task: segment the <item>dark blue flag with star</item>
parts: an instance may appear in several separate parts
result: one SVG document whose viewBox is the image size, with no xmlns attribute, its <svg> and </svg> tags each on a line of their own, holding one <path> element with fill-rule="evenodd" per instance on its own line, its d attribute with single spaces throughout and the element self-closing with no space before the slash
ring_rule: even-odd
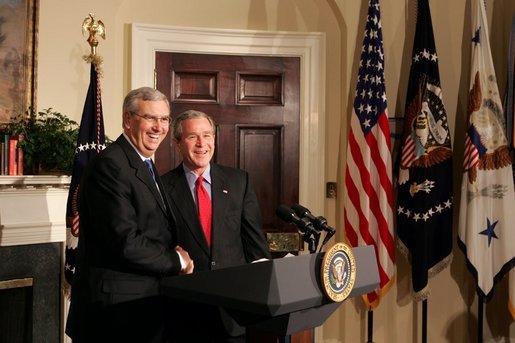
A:
<svg viewBox="0 0 515 343">
<path fill-rule="evenodd" d="M 425 300 L 429 294 L 428 279 L 448 266 L 452 259 L 452 213 L 453 207 L 452 186 L 452 147 L 446 112 L 444 106 L 439 74 L 438 59 L 433 33 L 432 22 L 428 0 L 419 0 L 416 28 L 405 108 L 403 134 L 399 153 L 400 163 L 398 171 L 397 230 L 399 250 L 411 260 L 413 296 L 415 300 Z"/>
<path fill-rule="evenodd" d="M 70 287 L 72 282 L 75 271 L 76 259 L 76 251 L 78 242 L 80 222 L 77 207 L 77 195 L 80 190 L 79 185 L 84 170 L 89 161 L 101 151 L 105 148 L 105 138 L 101 98 L 101 94 L 98 69 L 99 60 L 93 60 L 91 63 L 90 82 L 85 102 L 81 120 L 75 154 L 73 170 L 67 202 L 66 219 L 67 227 L 66 234 L 65 267 L 64 271 L 65 277 L 65 293 L 69 294 Z"/>
<path fill-rule="evenodd" d="M 472 29 L 470 33 L 471 55 L 471 69 L 466 123 L 467 129 L 465 140 L 464 172 L 462 181 L 458 241 L 458 245 L 465 254 L 468 268 L 477 282 L 477 291 L 480 296 L 490 300 L 496 284 L 515 266 L 515 236 L 514 232 L 515 214 L 515 198 L 511 159 L 509 149 L 510 144 L 505 134 L 503 109 L 498 87 L 490 48 L 486 12 L 483 0 L 474 0 L 472 6 Z M 476 139 L 468 139 L 472 131 Z M 510 289 L 515 289 L 515 285 L 510 284 Z"/>
</svg>

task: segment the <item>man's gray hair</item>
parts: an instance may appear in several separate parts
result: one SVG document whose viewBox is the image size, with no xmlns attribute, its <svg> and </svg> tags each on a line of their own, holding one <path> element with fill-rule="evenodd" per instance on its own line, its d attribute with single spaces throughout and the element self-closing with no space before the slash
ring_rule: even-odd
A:
<svg viewBox="0 0 515 343">
<path fill-rule="evenodd" d="M 163 93 L 156 89 L 149 87 L 142 87 L 130 91 L 126 96 L 123 103 L 123 113 L 128 112 L 132 114 L 138 112 L 139 108 L 138 100 L 149 101 L 165 101 L 170 110 L 170 105 L 167 97 Z"/>
</svg>

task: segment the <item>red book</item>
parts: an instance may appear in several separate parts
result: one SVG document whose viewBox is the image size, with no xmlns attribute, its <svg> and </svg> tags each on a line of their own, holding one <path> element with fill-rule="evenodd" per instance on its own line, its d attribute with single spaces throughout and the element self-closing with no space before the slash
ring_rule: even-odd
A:
<svg viewBox="0 0 515 343">
<path fill-rule="evenodd" d="M 4 169 L 5 161 L 5 150 L 4 145 L 6 144 L 2 141 L 1 143 L 0 141 L 0 175 L 5 175 Z"/>
<path fill-rule="evenodd" d="M 23 175 L 24 173 L 24 168 L 23 157 L 24 159 L 23 149 L 19 147 L 18 146 L 16 151 L 17 153 L 17 175 Z M 24 139 L 24 135 L 20 135 L 22 134 L 18 135 L 18 142 L 22 141 Z"/>
<path fill-rule="evenodd" d="M 17 148 L 17 174 L 15 175 L 23 175 L 24 173 L 23 155 L 23 151 L 21 148 Z"/>
<path fill-rule="evenodd" d="M 9 144 L 8 163 L 8 175 L 17 175 L 17 154 L 16 154 L 18 138 L 17 136 L 11 136 L 9 140 Z"/>
</svg>

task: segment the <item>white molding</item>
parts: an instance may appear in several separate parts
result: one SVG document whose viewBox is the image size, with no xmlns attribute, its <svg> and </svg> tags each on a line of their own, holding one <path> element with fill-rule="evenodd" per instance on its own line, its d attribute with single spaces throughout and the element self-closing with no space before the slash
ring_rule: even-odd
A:
<svg viewBox="0 0 515 343">
<path fill-rule="evenodd" d="M 66 206 L 68 194 L 69 177 L 45 176 L 13 176 L 7 177 L 1 176 L 0 181 L 0 246 L 7 246 L 61 242 L 66 241 Z"/>
<path fill-rule="evenodd" d="M 325 33 L 316 33 L 254 31 L 248 30 L 210 29 L 201 28 L 164 26 L 135 23 L 132 26 L 132 42 L 131 87 L 154 86 L 155 53 L 159 51 L 222 54 L 276 56 L 299 56 L 301 61 L 300 114 L 300 148 L 299 203 L 309 206 L 314 213 L 324 213 L 325 181 Z"/>
<path fill-rule="evenodd" d="M 70 183 L 71 177 L 65 175 L 61 176 L 47 175 L 32 175 L 10 176 L 2 175 L 0 178 L 0 186 L 6 186 L 21 187 L 32 186 L 36 187 L 41 186 L 68 186 Z"/>
<path fill-rule="evenodd" d="M 8 225 L 0 225 L 0 247 L 32 244 L 38 244 L 60 242 L 64 242 L 66 239 L 66 225 L 65 221 L 60 222 L 62 223 L 52 222 L 28 223 L 24 224 Z"/>
</svg>

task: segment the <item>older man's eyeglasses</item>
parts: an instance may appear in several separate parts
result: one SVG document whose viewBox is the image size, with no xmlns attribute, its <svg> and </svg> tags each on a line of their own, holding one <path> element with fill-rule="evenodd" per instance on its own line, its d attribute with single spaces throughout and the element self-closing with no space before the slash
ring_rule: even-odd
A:
<svg viewBox="0 0 515 343">
<path fill-rule="evenodd" d="M 147 122 L 154 124 L 159 124 L 163 126 L 170 125 L 171 120 L 171 116 L 161 116 L 163 117 L 148 115 L 149 114 L 141 115 L 137 113 L 133 112 L 131 113 L 141 118 Z"/>
</svg>

